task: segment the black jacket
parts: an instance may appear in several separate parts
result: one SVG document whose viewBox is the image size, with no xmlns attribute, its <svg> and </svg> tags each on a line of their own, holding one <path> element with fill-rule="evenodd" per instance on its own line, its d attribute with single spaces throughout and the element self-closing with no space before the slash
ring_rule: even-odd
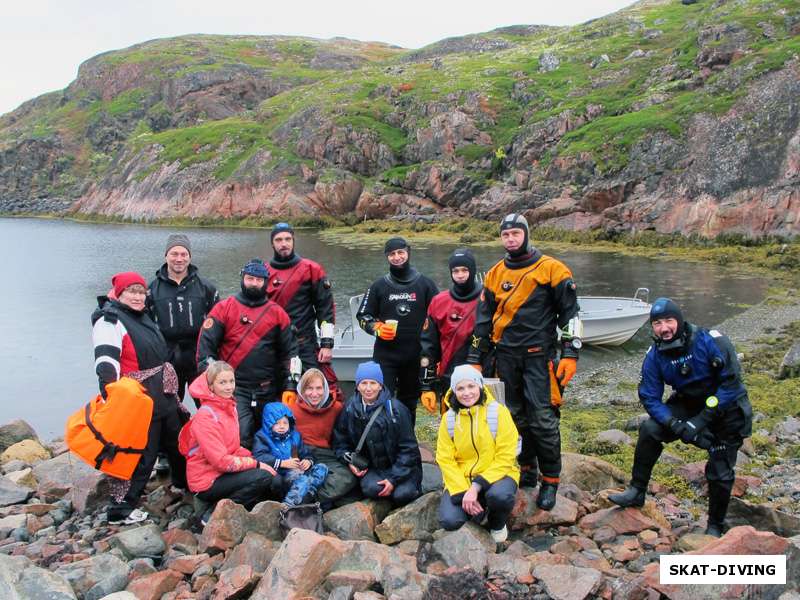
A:
<svg viewBox="0 0 800 600">
<path fill-rule="evenodd" d="M 169 278 L 166 263 L 156 273 L 156 277 L 150 282 L 147 306 L 169 345 L 185 342 L 195 348 L 198 334 L 205 318 L 220 298 L 213 283 L 199 276 L 197 267 L 189 265 L 187 276 L 179 284 Z"/>
<path fill-rule="evenodd" d="M 383 405 L 383 410 L 370 429 L 360 454 L 369 460 L 370 467 L 382 472 L 395 486 L 404 481 L 422 482 L 422 467 L 420 451 L 408 409 L 384 389 L 376 402 L 365 410 L 360 394 L 356 392 L 347 402 L 337 418 L 333 432 L 332 447 L 338 458 L 342 459 L 345 453 L 354 451 L 372 413 L 379 405 Z"/>
</svg>

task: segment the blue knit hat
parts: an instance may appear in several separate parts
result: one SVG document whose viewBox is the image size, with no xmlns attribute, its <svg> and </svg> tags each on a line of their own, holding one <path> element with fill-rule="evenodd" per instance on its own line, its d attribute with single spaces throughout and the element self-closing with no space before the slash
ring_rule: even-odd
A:
<svg viewBox="0 0 800 600">
<path fill-rule="evenodd" d="M 265 263 L 259 258 L 252 258 L 242 269 L 240 275 L 242 276 L 247 275 L 268 279 L 269 277 L 269 271 Z"/>
<path fill-rule="evenodd" d="M 363 380 L 373 380 L 379 382 L 382 386 L 384 383 L 383 373 L 379 364 L 373 361 L 370 361 L 359 364 L 356 370 L 355 376 L 356 386 Z"/>
</svg>

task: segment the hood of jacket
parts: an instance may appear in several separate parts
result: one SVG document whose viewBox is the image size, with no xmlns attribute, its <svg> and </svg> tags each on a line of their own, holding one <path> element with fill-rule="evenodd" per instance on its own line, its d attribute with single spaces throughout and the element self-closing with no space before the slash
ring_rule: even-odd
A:
<svg viewBox="0 0 800 600">
<path fill-rule="evenodd" d="M 319 404 L 315 405 L 311 404 L 306 398 L 301 390 L 304 388 L 304 385 L 308 378 L 309 372 L 307 371 L 300 379 L 297 386 L 298 390 L 297 394 L 298 398 L 297 406 L 309 412 L 314 412 L 318 413 L 328 411 L 334 403 L 334 399 L 330 392 L 329 385 L 326 379 L 322 377 L 324 392 L 323 390 L 324 398 Z"/>
<path fill-rule="evenodd" d="M 290 408 L 281 402 L 270 402 L 265 405 L 262 420 L 262 431 L 276 439 L 285 439 L 290 436 L 295 429 L 295 418 Z M 289 422 L 289 430 L 284 435 L 279 435 L 272 431 L 272 427 L 283 417 L 287 418 Z"/>
</svg>

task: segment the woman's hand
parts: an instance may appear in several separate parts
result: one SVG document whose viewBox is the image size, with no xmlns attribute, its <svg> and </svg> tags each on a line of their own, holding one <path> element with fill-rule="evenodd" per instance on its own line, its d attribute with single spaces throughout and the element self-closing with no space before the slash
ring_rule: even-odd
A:
<svg viewBox="0 0 800 600">
<path fill-rule="evenodd" d="M 469 516 L 475 516 L 483 512 L 483 508 L 478 500 L 479 487 L 475 484 L 473 484 L 464 495 L 462 502 L 462 508 Z"/>
<path fill-rule="evenodd" d="M 311 460 L 307 459 L 302 459 L 299 464 L 299 468 L 304 471 L 306 471 L 311 468 L 312 464 Z"/>
<path fill-rule="evenodd" d="M 301 469 L 301 461 L 297 458 L 292 458 L 288 459 L 280 460 L 280 467 L 287 469 Z"/>
<path fill-rule="evenodd" d="M 264 470 L 271 474 L 273 476 L 277 476 L 277 473 L 275 469 L 269 465 L 265 463 L 261 462 L 258 463 L 258 468 L 262 470 Z"/>
<path fill-rule="evenodd" d="M 358 470 L 354 465 L 350 464 L 348 466 L 351 471 L 356 477 L 361 478 L 367 473 L 368 469 Z"/>
<path fill-rule="evenodd" d="M 389 479 L 384 479 L 377 482 L 378 485 L 383 486 L 381 491 L 378 494 L 379 497 L 386 497 L 391 496 L 392 492 L 394 491 L 395 487 Z"/>
</svg>

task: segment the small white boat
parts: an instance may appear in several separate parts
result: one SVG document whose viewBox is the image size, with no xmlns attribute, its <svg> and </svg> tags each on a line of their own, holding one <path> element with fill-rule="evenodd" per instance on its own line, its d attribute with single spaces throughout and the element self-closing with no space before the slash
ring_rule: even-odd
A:
<svg viewBox="0 0 800 600">
<path fill-rule="evenodd" d="M 649 292 L 648 288 L 638 288 L 631 298 L 619 297 L 579 296 L 579 302 L 581 307 L 580 314 L 584 328 L 583 343 L 591 345 L 614 346 L 622 345 L 632 337 L 648 319 L 651 306 L 648 301 Z M 356 315 L 363 295 L 350 297 L 349 306 L 352 325 L 336 333 L 336 340 L 333 352 L 333 367 L 339 379 L 345 381 L 353 381 L 357 365 L 371 358 L 375 338 L 369 335 L 358 326 Z"/>
</svg>

